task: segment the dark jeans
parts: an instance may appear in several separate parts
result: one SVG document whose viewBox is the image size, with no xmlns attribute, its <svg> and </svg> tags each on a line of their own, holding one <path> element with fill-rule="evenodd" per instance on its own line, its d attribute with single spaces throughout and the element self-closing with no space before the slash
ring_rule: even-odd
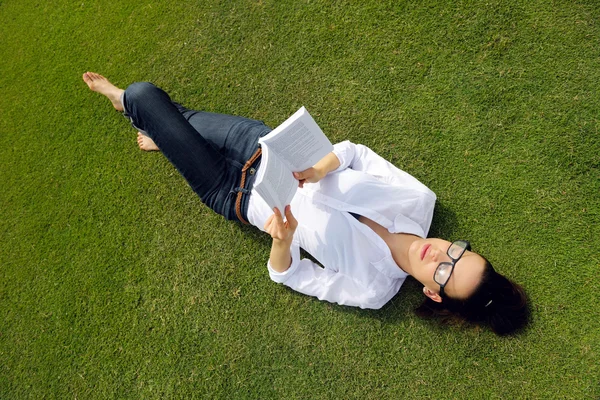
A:
<svg viewBox="0 0 600 400">
<path fill-rule="evenodd" d="M 161 151 L 183 176 L 191 187 L 208 207 L 230 220 L 238 220 L 235 211 L 235 202 L 238 191 L 244 192 L 242 200 L 242 217 L 246 220 L 249 195 L 256 174 L 247 173 L 245 187 L 239 187 L 242 167 L 258 148 L 258 139 L 272 130 L 262 122 L 246 118 L 199 111 L 189 110 L 171 100 L 167 93 L 148 82 L 137 82 L 127 88 L 123 96 L 124 113 L 136 128 L 141 130 L 154 141 Z M 257 168 L 261 158 L 254 163 L 253 168 Z"/>
</svg>

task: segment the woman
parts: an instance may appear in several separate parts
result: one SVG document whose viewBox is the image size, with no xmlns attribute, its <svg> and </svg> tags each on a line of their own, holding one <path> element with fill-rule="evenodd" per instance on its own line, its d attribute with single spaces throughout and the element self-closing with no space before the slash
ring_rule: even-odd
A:
<svg viewBox="0 0 600 400">
<path fill-rule="evenodd" d="M 454 315 L 471 322 L 488 323 L 495 332 L 501 335 L 512 333 L 526 325 L 528 317 L 525 294 L 521 288 L 496 272 L 485 258 L 471 251 L 469 242 L 426 238 L 433 214 L 436 195 L 413 177 L 398 169 L 366 147 L 346 141 L 335 145 L 333 151 L 310 169 L 294 173 L 301 186 L 291 204 L 284 209 L 285 219 L 278 209 L 271 210 L 252 187 L 260 161 L 259 139 L 271 130 L 261 122 L 239 117 L 189 110 L 172 101 L 164 91 L 149 83 L 134 83 L 125 90 L 119 89 L 98 73 L 85 72 L 82 77 L 91 89 L 108 97 L 116 109 L 124 113 L 138 130 L 138 144 L 143 151 L 160 150 L 180 172 L 206 205 L 227 218 L 251 224 L 271 234 L 272 244 L 268 268 L 271 279 L 308 295 L 339 304 L 374 309 L 380 308 L 398 292 L 407 275 L 411 275 L 422 284 L 426 300 L 417 311 L 420 316 Z M 309 259 L 300 259 L 299 248 L 304 248 L 322 264 L 324 269 Z"/>
</svg>

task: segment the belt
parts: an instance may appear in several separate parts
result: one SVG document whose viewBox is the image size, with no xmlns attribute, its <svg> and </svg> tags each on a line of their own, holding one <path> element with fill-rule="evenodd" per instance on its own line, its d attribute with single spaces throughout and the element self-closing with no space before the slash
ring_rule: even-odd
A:
<svg viewBox="0 0 600 400">
<path fill-rule="evenodd" d="M 242 190 L 244 188 L 247 174 L 247 171 L 252 165 L 261 155 L 261 148 L 259 147 L 258 149 L 246 163 L 242 169 L 241 181 L 239 186 Z M 249 223 L 243 217 L 241 211 L 242 200 L 243 192 L 239 191 L 236 198 L 235 207 L 236 214 L 239 220 L 244 224 L 248 225 Z"/>
</svg>

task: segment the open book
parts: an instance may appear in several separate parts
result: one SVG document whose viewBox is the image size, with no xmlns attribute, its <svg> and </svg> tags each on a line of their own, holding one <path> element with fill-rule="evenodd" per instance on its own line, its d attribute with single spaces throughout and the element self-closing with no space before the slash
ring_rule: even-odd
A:
<svg viewBox="0 0 600 400">
<path fill-rule="evenodd" d="M 254 184 L 255 189 L 271 208 L 277 207 L 283 215 L 284 207 L 290 203 L 298 187 L 298 180 L 294 178 L 293 172 L 301 172 L 311 167 L 333 150 L 333 146 L 306 109 L 302 107 L 288 119 L 267 135 L 258 140 L 262 150 L 261 166 Z"/>
</svg>

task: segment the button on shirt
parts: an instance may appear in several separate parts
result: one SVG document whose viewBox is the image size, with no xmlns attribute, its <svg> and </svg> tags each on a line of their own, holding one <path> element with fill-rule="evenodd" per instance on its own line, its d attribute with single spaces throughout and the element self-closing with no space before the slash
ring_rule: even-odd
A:
<svg viewBox="0 0 600 400">
<path fill-rule="evenodd" d="M 364 216 L 381 225 L 393 233 L 406 233 L 425 238 L 431 223 L 436 197 L 434 193 L 412 176 L 397 168 L 364 145 L 358 145 L 346 141 L 333 146 L 341 165 L 316 184 L 307 183 L 297 191 L 291 203 L 291 211 L 299 222 L 291 247 L 291 266 L 284 272 L 277 272 L 268 264 L 270 278 L 299 292 L 338 304 L 373 309 L 380 308 L 398 292 L 407 275 L 394 261 L 390 250 L 382 238 L 367 226 L 356 219 L 350 213 Z M 248 218 L 250 223 L 262 230 L 266 221 L 273 212 L 260 196 L 253 190 L 249 202 Z M 300 247 L 311 254 L 323 267 L 308 259 L 300 259 Z"/>
</svg>

